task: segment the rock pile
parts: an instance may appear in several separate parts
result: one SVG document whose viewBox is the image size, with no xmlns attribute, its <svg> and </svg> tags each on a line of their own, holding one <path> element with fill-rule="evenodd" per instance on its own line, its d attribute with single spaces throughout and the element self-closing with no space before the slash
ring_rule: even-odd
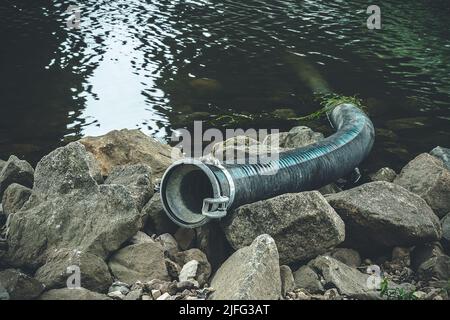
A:
<svg viewBox="0 0 450 320">
<path fill-rule="evenodd" d="M 334 184 L 320 190 L 283 195 L 237 208 L 223 221 L 192 230 L 178 228 L 166 216 L 154 186 L 166 168 L 181 156 L 179 152 L 137 131 L 121 130 L 96 138 L 86 138 L 55 150 L 41 160 L 34 169 L 25 161 L 12 156 L 6 161 L 0 161 L 0 299 L 84 300 L 159 300 L 237 299 L 246 300 L 271 299 L 304 300 L 383 299 L 448 299 L 450 284 L 450 176 L 448 164 L 449 149 L 439 147 L 414 159 L 398 174 L 386 167 L 369 176 L 367 183 L 343 191 Z M 324 136 L 304 127 L 299 127 L 275 137 L 268 137 L 264 145 L 276 138 L 282 142 L 281 148 L 288 149 L 319 141 Z M 245 138 L 239 138 L 240 145 L 218 145 L 213 152 L 224 152 L 231 148 L 246 149 L 257 143 Z"/>
</svg>

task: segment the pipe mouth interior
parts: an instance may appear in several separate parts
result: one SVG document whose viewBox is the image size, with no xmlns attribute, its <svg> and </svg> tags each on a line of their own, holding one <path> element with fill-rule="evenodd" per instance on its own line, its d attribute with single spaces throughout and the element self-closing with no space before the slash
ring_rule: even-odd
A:
<svg viewBox="0 0 450 320">
<path fill-rule="evenodd" d="M 202 215 L 203 200 L 206 198 L 215 198 L 218 194 L 218 183 L 212 172 L 207 166 L 202 163 L 190 162 L 192 163 L 182 163 L 176 164 L 169 168 L 162 180 L 161 185 L 161 198 L 166 212 L 171 219 L 180 226 L 194 228 L 203 225 L 209 221 L 208 217 Z"/>
</svg>

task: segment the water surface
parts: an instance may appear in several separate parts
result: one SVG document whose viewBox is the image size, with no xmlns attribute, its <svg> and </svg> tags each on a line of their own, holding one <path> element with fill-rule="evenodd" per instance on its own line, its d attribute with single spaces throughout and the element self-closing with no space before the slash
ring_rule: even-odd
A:
<svg viewBox="0 0 450 320">
<path fill-rule="evenodd" d="M 202 0 L 178 1 L 136 0 L 34 1 L 3 0 L 0 4 L 0 33 L 2 41 L 0 49 L 0 159 L 15 154 L 34 163 L 53 148 L 86 135 L 100 135 L 114 129 L 136 128 L 162 139 L 169 138 L 173 129 L 191 127 L 194 120 L 203 120 L 206 127 L 276 128 L 284 130 L 298 124 L 285 118 L 307 114 L 319 108 L 310 89 L 301 80 L 304 60 L 313 65 L 336 92 L 346 95 L 359 95 L 366 105 L 377 129 L 377 140 L 373 152 L 363 167 L 370 171 L 386 165 L 398 170 L 409 159 L 438 145 L 450 147 L 450 28 L 449 24 L 450 8 L 446 0 L 382 1 L 382 30 L 367 30 L 367 1 L 314 1 L 286 0 L 282 1 L 234 0 L 212 1 Z M 82 13 L 80 29 L 70 29 L 66 24 L 70 14 L 65 11 L 69 5 L 78 5 Z M 308 124 L 319 130 L 324 130 L 325 121 Z M 231 118 L 232 113 L 246 116 Z"/>
</svg>

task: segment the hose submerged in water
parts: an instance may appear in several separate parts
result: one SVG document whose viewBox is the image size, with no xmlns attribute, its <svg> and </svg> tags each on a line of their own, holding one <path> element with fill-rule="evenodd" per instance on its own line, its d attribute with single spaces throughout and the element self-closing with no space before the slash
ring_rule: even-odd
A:
<svg viewBox="0 0 450 320">
<path fill-rule="evenodd" d="M 331 123 L 336 130 L 335 134 L 321 141 L 308 146 L 280 153 L 277 159 L 255 164 L 229 164 L 219 165 L 207 164 L 195 159 L 186 159 L 175 163 L 167 170 L 162 179 L 160 192 L 163 205 L 168 217 L 182 227 L 195 228 L 205 224 L 212 219 L 222 218 L 231 210 L 239 206 L 287 193 L 315 190 L 348 174 L 363 161 L 370 151 L 374 142 L 374 127 L 367 115 L 356 106 L 352 104 L 344 103 L 334 108 L 328 115 Z"/>
</svg>

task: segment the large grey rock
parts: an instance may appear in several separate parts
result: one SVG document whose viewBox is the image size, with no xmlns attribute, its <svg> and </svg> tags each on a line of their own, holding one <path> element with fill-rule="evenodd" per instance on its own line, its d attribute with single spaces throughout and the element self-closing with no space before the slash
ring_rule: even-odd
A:
<svg viewBox="0 0 450 320">
<path fill-rule="evenodd" d="M 396 172 L 392 169 L 387 167 L 381 169 L 375 173 L 371 175 L 370 176 L 371 181 L 380 181 L 393 182 L 397 176 Z"/>
<path fill-rule="evenodd" d="M 9 295 L 10 299 L 15 300 L 29 300 L 37 298 L 44 290 L 44 286 L 40 282 L 33 278 L 23 273 L 18 270 L 12 269 L 8 269 L 0 272 L 0 286 L 5 288 Z"/>
<path fill-rule="evenodd" d="M 309 262 L 308 266 L 318 273 L 325 282 L 325 288 L 333 287 L 337 288 L 340 294 L 343 295 L 354 298 L 363 299 L 375 299 L 379 297 L 379 293 L 378 293 L 368 285 L 368 281 L 369 275 L 361 272 L 354 268 L 352 268 L 337 260 L 328 256 L 321 256 Z"/>
<path fill-rule="evenodd" d="M 7 162 L 1 159 L 0 160 L 0 172 L 1 172 L 6 163 Z"/>
<path fill-rule="evenodd" d="M 331 256 L 332 257 L 338 260 L 351 267 L 358 268 L 361 264 L 361 258 L 359 253 L 355 250 L 347 248 L 336 248 L 336 249 L 332 251 Z"/>
<path fill-rule="evenodd" d="M 445 216 L 450 210 L 450 172 L 444 165 L 442 161 L 426 153 L 420 155 L 407 164 L 402 170 L 399 176 L 393 182 L 416 194 L 423 198 L 439 217 Z"/>
<path fill-rule="evenodd" d="M 448 213 L 441 221 L 442 231 L 443 229 L 442 241 L 444 245 L 446 248 L 450 248 L 450 213 Z"/>
<path fill-rule="evenodd" d="M 44 264 L 47 256 L 56 249 L 72 249 L 96 255 L 104 259 L 119 248 L 126 241 L 134 235 L 142 227 L 142 218 L 136 208 L 133 199 L 125 187 L 117 185 L 98 185 L 91 174 L 89 156 L 82 144 L 72 143 L 64 147 L 57 149 L 42 159 L 36 167 L 34 188 L 31 197 L 21 210 L 15 213 L 10 220 L 9 227 L 8 242 L 9 246 L 8 259 L 14 266 L 24 266 L 28 268 L 38 268 Z"/>
<path fill-rule="evenodd" d="M 184 251 L 173 253 L 169 253 L 169 258 L 173 261 L 180 266 L 183 266 L 193 260 L 197 261 L 199 263 L 197 271 L 196 279 L 201 287 L 206 283 L 207 283 L 211 274 L 211 266 L 206 256 L 203 252 L 195 248 Z"/>
<path fill-rule="evenodd" d="M 178 149 L 169 146 L 161 143 L 138 130 L 130 130 L 124 129 L 119 131 L 112 131 L 105 135 L 97 137 L 86 137 L 78 141 L 85 146 L 88 151 L 92 153 L 99 163 L 103 176 L 108 176 L 112 168 L 119 165 L 125 165 L 142 163 L 151 167 L 153 174 L 155 178 L 161 178 L 164 172 L 172 162 L 181 158 L 181 154 Z"/>
<path fill-rule="evenodd" d="M 122 282 L 132 284 L 138 281 L 145 282 L 155 279 L 164 280 L 169 280 L 169 276 L 166 268 L 163 249 L 159 243 L 142 243 L 139 244 L 128 246 L 120 250 L 112 256 L 109 262 L 109 266 L 115 278 Z"/>
<path fill-rule="evenodd" d="M 18 159 L 17 157 L 12 155 L 4 165 L 0 173 L 0 200 L 3 196 L 3 194 L 10 184 L 16 183 L 31 188 L 33 185 L 34 176 L 34 171 L 31 165 L 27 162 L 23 160 Z"/>
<path fill-rule="evenodd" d="M 287 264 L 315 257 L 321 254 L 343 242 L 345 237 L 345 227 L 342 220 L 318 191 L 291 194 L 286 194 L 270 199 L 242 206 L 232 213 L 224 225 L 225 234 L 231 245 L 236 249 L 244 247 L 252 243 L 252 239 L 263 233 L 269 234 L 274 238 L 277 245 L 281 264 Z"/>
<path fill-rule="evenodd" d="M 39 297 L 39 300 L 112 300 L 106 295 L 90 291 L 84 288 L 74 289 L 62 288 L 64 289 L 54 289 L 46 292 Z"/>
<path fill-rule="evenodd" d="M 270 145 L 274 143 L 278 138 L 279 147 L 285 149 L 293 149 L 306 146 L 315 143 L 324 139 L 324 137 L 322 133 L 315 132 L 309 128 L 305 126 L 298 126 L 293 128 L 288 132 L 283 132 L 281 133 L 268 135 L 263 142 L 263 144 Z"/>
<path fill-rule="evenodd" d="M 61 249 L 51 254 L 51 255 L 47 260 L 46 264 L 38 269 L 35 275 L 35 278 L 44 284 L 47 290 L 52 289 L 62 288 L 67 286 L 67 279 L 72 274 L 70 268 L 68 274 L 68 268 L 75 266 L 79 267 L 81 284 L 82 287 L 96 292 L 106 292 L 113 281 L 107 265 L 102 259 L 95 255 L 74 250 L 67 250 Z"/>
<path fill-rule="evenodd" d="M 160 193 L 155 193 L 142 210 L 142 214 L 145 220 L 144 231 L 148 234 L 153 234 L 160 235 L 166 233 L 174 234 L 177 231 L 178 227 L 174 222 L 170 220 L 166 214 L 162 205 Z"/>
<path fill-rule="evenodd" d="M 211 285 L 216 291 L 212 294 L 211 299 L 216 300 L 275 300 L 280 298 L 281 292 L 281 283 L 278 252 L 275 242 L 269 235 L 261 235 L 256 238 L 250 246 L 238 250 L 226 260 L 216 273 L 212 280 Z"/>
<path fill-rule="evenodd" d="M 15 183 L 13 183 L 6 189 L 3 195 L 2 203 L 3 207 L 3 211 L 7 216 L 16 212 L 20 210 L 29 198 L 31 195 L 31 189 Z"/>
<path fill-rule="evenodd" d="M 308 290 L 307 291 L 312 294 L 316 294 L 326 292 L 321 282 L 318 274 L 310 266 L 306 265 L 299 268 L 294 274 L 295 288 Z"/>
<path fill-rule="evenodd" d="M 376 246 L 405 246 L 437 240 L 441 237 L 441 227 L 436 216 L 422 198 L 397 185 L 386 182 L 372 182 L 340 193 L 327 196 L 327 200 L 343 219 L 346 226 L 346 242 L 353 247 L 364 248 L 372 248 Z"/>
<path fill-rule="evenodd" d="M 449 148 L 445 148 L 438 146 L 430 152 L 431 155 L 441 160 L 444 164 L 449 171 L 450 169 L 450 150 Z"/>
<path fill-rule="evenodd" d="M 131 165 L 117 166 L 113 168 L 105 182 L 105 184 L 116 184 L 125 186 L 132 196 L 136 203 L 138 210 L 141 211 L 144 206 L 154 194 L 154 187 L 152 181 L 152 172 L 149 166 L 142 164 L 137 164 L 135 165 Z"/>
</svg>

